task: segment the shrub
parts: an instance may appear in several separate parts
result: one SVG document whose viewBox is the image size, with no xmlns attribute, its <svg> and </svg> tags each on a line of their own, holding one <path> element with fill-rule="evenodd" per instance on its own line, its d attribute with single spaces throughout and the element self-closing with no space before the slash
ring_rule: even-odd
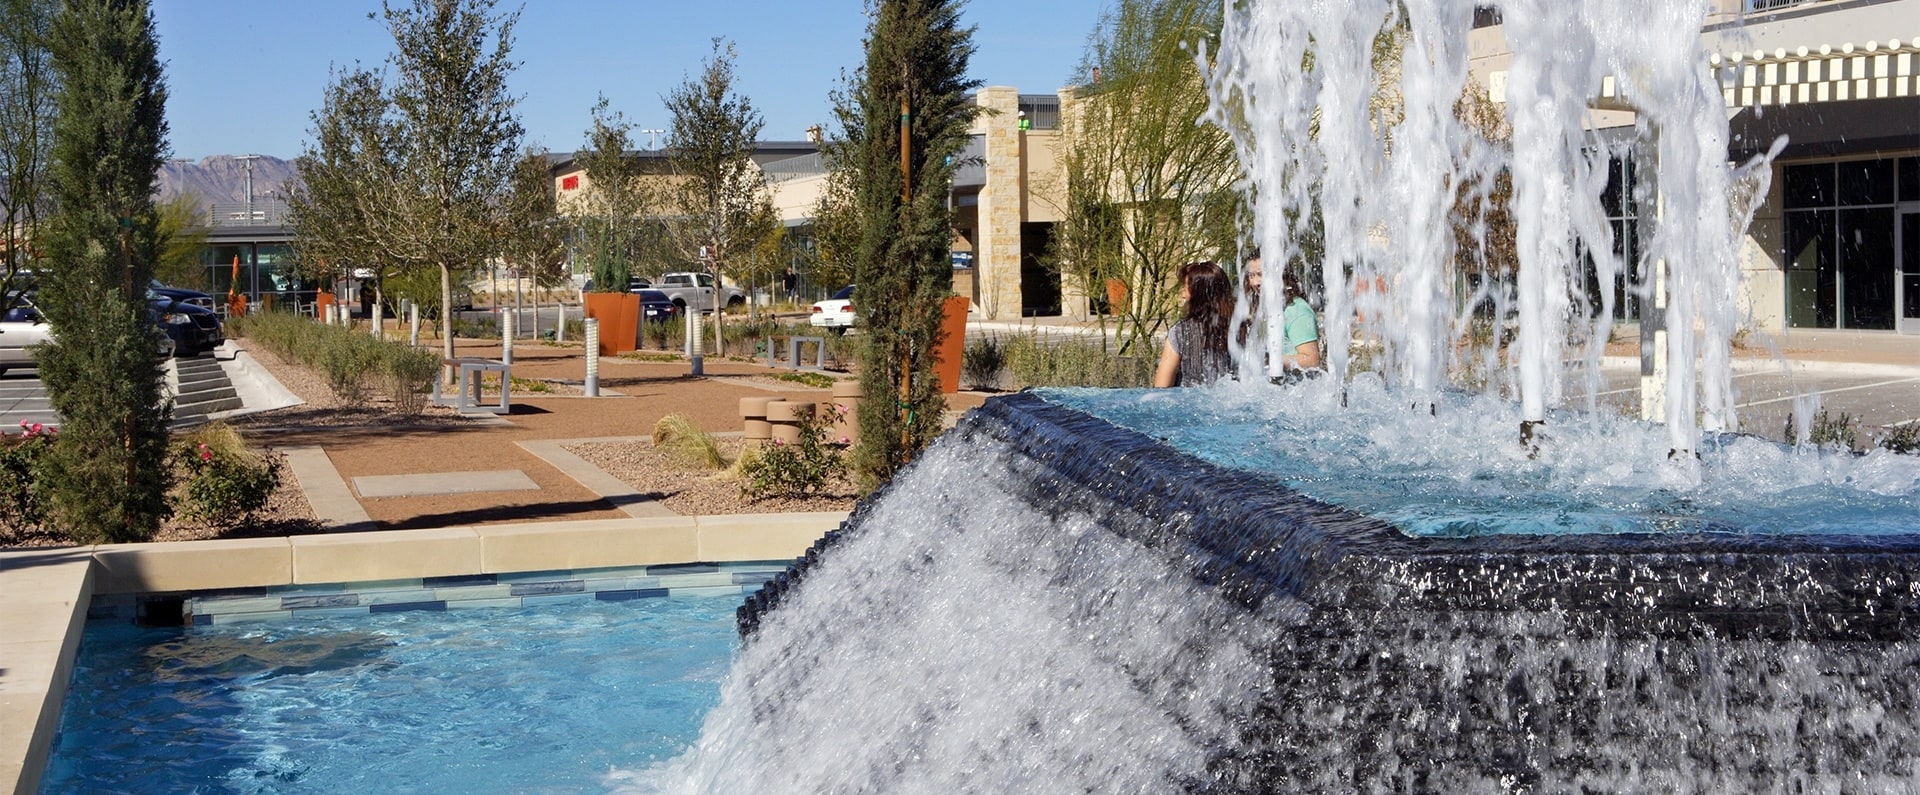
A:
<svg viewBox="0 0 1920 795">
<path fill-rule="evenodd" d="M 1003 342 L 1005 365 L 1015 388 L 1047 386 L 1144 387 L 1151 384 L 1155 360 L 1132 356 L 1117 356 L 1106 350 L 1103 344 L 1073 337 L 1057 341 L 1030 333 L 1016 334 Z"/>
<path fill-rule="evenodd" d="M 672 350 L 682 347 L 685 336 L 684 323 L 668 321 L 642 322 L 642 337 L 644 343 L 662 350 Z"/>
<path fill-rule="evenodd" d="M 22 433 L 17 436 L 0 434 L 0 524 L 18 533 L 38 532 L 46 528 L 49 495 L 45 493 L 41 478 L 44 457 L 54 444 L 55 430 L 36 424 L 30 424 L 23 420 L 21 424 Z"/>
<path fill-rule="evenodd" d="M 690 418 L 681 414 L 670 414 L 657 421 L 652 432 L 652 440 L 655 448 L 664 450 L 693 465 L 717 470 L 727 467 L 729 463 L 720 450 L 714 437 L 702 429 Z"/>
<path fill-rule="evenodd" d="M 801 418 L 799 424 L 799 440 L 793 444 L 785 444 L 776 440 L 743 456 L 740 465 L 743 494 L 754 501 L 770 497 L 803 498 L 824 492 L 829 484 L 846 474 L 847 466 L 839 446 L 827 443 L 825 426 L 817 415 Z"/>
<path fill-rule="evenodd" d="M 1001 370 L 1005 367 L 1006 358 L 997 337 L 985 336 L 967 343 L 963 352 L 962 377 L 971 389 L 982 390 L 997 388 Z"/>
<path fill-rule="evenodd" d="M 396 410 L 409 416 L 423 412 L 432 380 L 438 376 L 441 358 L 432 350 L 409 347 L 404 341 L 382 339 L 341 327 L 324 325 L 290 313 L 259 313 L 236 319 L 231 329 L 235 337 L 242 337 L 286 359 L 301 362 L 320 371 L 336 394 L 352 403 L 364 402 L 375 384 L 392 400 Z"/>
<path fill-rule="evenodd" d="M 1920 455 L 1920 423 L 1910 423 L 1905 425 L 1887 427 L 1884 434 L 1877 439 L 1877 446 L 1896 453 L 1911 455 Z"/>
<path fill-rule="evenodd" d="M 1810 419 L 1807 442 L 1817 447 L 1854 450 L 1857 440 L 1856 418 L 1843 411 L 1836 418 L 1823 408 Z M 1790 413 L 1786 420 L 1785 439 L 1789 444 L 1798 444 L 1798 435 L 1794 417 Z"/>
<path fill-rule="evenodd" d="M 257 512 L 263 509 L 281 482 L 278 459 L 263 458 L 248 450 L 238 433 L 224 424 L 214 423 L 176 440 L 174 456 L 181 475 L 176 509 L 183 517 L 214 527 L 233 527 L 250 523 Z"/>
</svg>

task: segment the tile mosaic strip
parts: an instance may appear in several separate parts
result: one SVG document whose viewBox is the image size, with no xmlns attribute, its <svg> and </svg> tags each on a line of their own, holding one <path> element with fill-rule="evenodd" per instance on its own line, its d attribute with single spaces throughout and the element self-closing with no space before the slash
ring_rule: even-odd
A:
<svg viewBox="0 0 1920 795">
<path fill-rule="evenodd" d="M 208 625 L 327 616 L 429 610 L 433 611 L 588 601 L 621 601 L 678 596 L 747 594 L 788 567 L 789 561 L 756 561 L 464 575 L 401 580 L 234 589 L 179 595 L 104 594 L 89 605 L 89 620 L 132 622 L 163 598 L 178 601 L 193 625 Z"/>
</svg>

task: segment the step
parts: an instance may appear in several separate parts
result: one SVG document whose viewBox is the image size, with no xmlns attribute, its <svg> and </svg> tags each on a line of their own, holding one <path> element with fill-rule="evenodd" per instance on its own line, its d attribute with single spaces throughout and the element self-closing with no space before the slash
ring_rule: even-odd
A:
<svg viewBox="0 0 1920 795">
<path fill-rule="evenodd" d="M 182 390 L 176 394 L 176 403 L 187 401 L 195 401 L 221 399 L 238 396 L 235 388 L 229 385 L 225 387 L 196 390 Z"/>
<path fill-rule="evenodd" d="M 203 416 L 217 412 L 234 410 L 244 407 L 244 402 L 235 395 L 216 399 L 176 403 L 174 410 L 174 417 Z"/>
</svg>

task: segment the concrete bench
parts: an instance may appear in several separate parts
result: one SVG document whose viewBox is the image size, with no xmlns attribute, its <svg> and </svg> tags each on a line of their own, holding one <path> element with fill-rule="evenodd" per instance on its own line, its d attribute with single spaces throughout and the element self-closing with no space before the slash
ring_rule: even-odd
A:
<svg viewBox="0 0 1920 795">
<path fill-rule="evenodd" d="M 443 358 L 443 366 L 458 368 L 455 394 L 450 398 L 442 394 L 442 378 L 436 377 L 434 381 L 433 401 L 436 405 L 453 406 L 461 413 L 481 413 L 504 414 L 510 413 L 511 365 L 500 361 L 475 357 Z M 496 371 L 501 379 L 497 407 L 483 404 L 482 391 L 483 374 Z"/>
<path fill-rule="evenodd" d="M 787 342 L 788 354 L 786 358 L 788 368 L 796 370 L 824 370 L 825 340 L 820 336 L 776 336 L 769 339 L 767 350 L 767 363 L 770 368 L 777 366 L 775 353 L 778 341 L 784 338 Z M 805 367 L 801 364 L 801 353 L 804 344 L 814 344 L 815 362 L 811 368 Z"/>
</svg>

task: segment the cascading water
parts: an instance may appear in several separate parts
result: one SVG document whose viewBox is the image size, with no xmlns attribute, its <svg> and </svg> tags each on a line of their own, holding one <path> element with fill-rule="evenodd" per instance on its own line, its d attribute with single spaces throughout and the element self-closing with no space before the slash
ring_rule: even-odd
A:
<svg viewBox="0 0 1920 795">
<path fill-rule="evenodd" d="M 1738 220 L 1728 208 L 1724 112 L 1698 53 L 1699 2 L 1501 2 L 1514 55 L 1506 88 L 1513 142 L 1492 143 L 1459 121 L 1471 0 L 1229 3 L 1222 51 L 1207 56 L 1220 119 L 1235 118 L 1269 275 L 1292 260 L 1319 262 L 1330 376 L 1283 390 L 1255 381 L 1203 390 L 1028 393 L 994 398 L 854 513 L 833 544 L 742 609 L 748 639 L 696 746 L 668 765 L 615 776 L 624 792 L 1907 791 L 1920 773 L 1920 465 L 1884 454 L 1855 458 L 1709 432 L 1732 428 L 1726 361 Z M 1566 342 L 1576 337 L 1596 364 L 1612 307 L 1575 322 L 1583 255 L 1605 281 L 1622 270 L 1595 202 L 1607 153 L 1583 132 L 1587 103 L 1608 79 L 1639 114 L 1645 206 L 1657 206 L 1644 273 L 1664 272 L 1669 383 L 1664 428 L 1557 410 Z M 1486 200 L 1500 173 L 1513 174 L 1521 265 L 1458 300 L 1456 209 Z M 1506 392 L 1479 399 L 1446 390 L 1456 345 L 1480 300 L 1521 320 Z M 1492 435 L 1515 420 L 1554 422 L 1554 439 L 1535 456 Z M 1346 353 L 1355 338 L 1378 346 L 1378 374 L 1351 375 Z M 1268 278 L 1262 307 L 1279 307 L 1278 279 Z"/>
</svg>

